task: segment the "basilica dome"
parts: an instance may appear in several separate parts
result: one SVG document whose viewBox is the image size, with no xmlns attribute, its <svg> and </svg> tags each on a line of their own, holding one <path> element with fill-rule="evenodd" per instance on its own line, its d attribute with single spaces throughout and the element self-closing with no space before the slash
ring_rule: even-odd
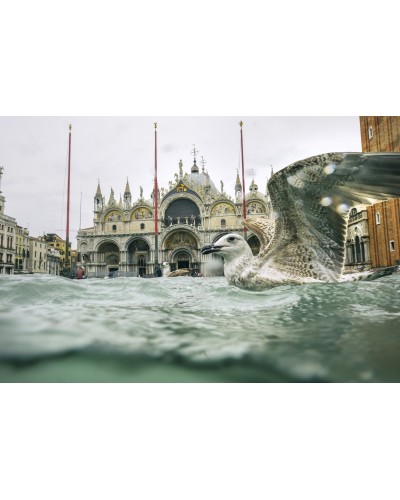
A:
<svg viewBox="0 0 400 500">
<path fill-rule="evenodd" d="M 196 191 L 203 191 L 204 193 L 208 193 L 212 196 L 218 197 L 221 194 L 216 187 L 210 177 L 208 172 L 204 172 L 204 170 L 200 173 L 195 161 L 190 173 L 185 176 L 184 182 L 190 187 Z"/>
</svg>

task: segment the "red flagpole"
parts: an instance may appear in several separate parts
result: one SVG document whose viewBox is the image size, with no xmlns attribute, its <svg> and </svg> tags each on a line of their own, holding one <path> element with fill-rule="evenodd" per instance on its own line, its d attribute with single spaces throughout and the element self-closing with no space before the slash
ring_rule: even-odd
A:
<svg viewBox="0 0 400 500">
<path fill-rule="evenodd" d="M 72 126 L 70 123 L 69 128 L 69 141 L 68 164 L 68 173 L 67 196 L 67 210 L 66 233 L 66 257 L 65 266 L 68 271 L 70 270 L 69 261 L 69 224 L 70 202 L 70 175 L 71 153 L 71 134 Z"/>
<path fill-rule="evenodd" d="M 155 233 L 158 237 L 158 189 L 157 168 L 157 123 L 154 123 L 155 131 L 155 168 L 154 189 L 155 211 Z"/>
<path fill-rule="evenodd" d="M 154 123 L 155 133 L 155 166 L 154 189 L 154 205 L 155 227 L 155 271 L 157 271 L 158 265 L 158 235 L 159 231 L 158 230 L 158 185 L 157 162 L 157 123 Z"/>
<path fill-rule="evenodd" d="M 246 208 L 245 193 L 245 184 L 244 167 L 244 163 L 243 142 L 243 133 L 242 129 L 243 123 L 244 122 L 240 121 L 240 126 L 241 146 L 241 153 L 242 173 L 242 190 L 243 216 L 243 220 L 245 220 L 247 216 Z M 247 229 L 248 228 L 244 227 L 244 232 L 246 238 Z"/>
</svg>

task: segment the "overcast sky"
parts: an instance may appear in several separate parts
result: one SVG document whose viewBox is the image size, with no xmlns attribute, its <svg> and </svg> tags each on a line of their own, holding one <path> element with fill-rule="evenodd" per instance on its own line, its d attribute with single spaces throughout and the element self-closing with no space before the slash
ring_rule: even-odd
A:
<svg viewBox="0 0 400 500">
<path fill-rule="evenodd" d="M 68 137 L 68 123 L 72 125 L 70 239 L 76 247 L 76 235 L 80 222 L 82 228 L 93 226 L 93 199 L 99 178 L 102 191 L 107 201 L 112 187 L 118 200 L 124 189 L 128 177 L 133 200 L 138 199 L 141 185 L 146 199 L 150 198 L 154 175 L 154 121 L 158 122 L 158 162 L 159 186 L 167 188 L 182 158 L 185 171 L 189 172 L 193 162 L 193 143 L 198 151 L 198 166 L 202 156 L 206 162 L 205 167 L 218 190 L 222 179 L 226 192 L 233 197 L 236 171 L 240 166 L 240 132 L 239 121 L 243 119 L 245 182 L 248 189 L 253 173 L 260 190 L 264 191 L 271 164 L 276 171 L 295 161 L 320 153 L 336 151 L 361 151 L 361 143 L 358 117 L 102 117 L 0 117 L 0 164 L 4 169 L 1 189 L 6 199 L 5 213 L 17 219 L 18 224 L 28 228 L 33 236 L 54 232 L 65 238 L 66 212 Z"/>
</svg>

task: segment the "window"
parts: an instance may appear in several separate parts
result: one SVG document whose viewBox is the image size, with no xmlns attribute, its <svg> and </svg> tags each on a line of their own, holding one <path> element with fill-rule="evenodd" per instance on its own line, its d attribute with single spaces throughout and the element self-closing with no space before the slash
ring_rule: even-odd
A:
<svg viewBox="0 0 400 500">
<path fill-rule="evenodd" d="M 145 224 L 143 223 L 140 224 L 140 229 L 143 229 L 141 230 L 145 229 Z"/>
<path fill-rule="evenodd" d="M 370 141 L 373 137 L 373 128 L 374 127 L 370 126 L 368 128 L 368 138 Z"/>
<path fill-rule="evenodd" d="M 221 219 L 221 228 L 225 228 L 226 226 L 226 221 L 225 219 Z"/>
<path fill-rule="evenodd" d="M 378 211 L 376 214 L 376 223 L 377 225 L 380 224 L 380 214 Z"/>
<path fill-rule="evenodd" d="M 391 251 L 395 251 L 395 244 L 394 240 L 392 240 L 389 242 L 390 250 Z"/>
<path fill-rule="evenodd" d="M 113 231 L 116 231 L 117 230 L 117 226 L 115 225 L 113 225 L 112 228 Z"/>
</svg>

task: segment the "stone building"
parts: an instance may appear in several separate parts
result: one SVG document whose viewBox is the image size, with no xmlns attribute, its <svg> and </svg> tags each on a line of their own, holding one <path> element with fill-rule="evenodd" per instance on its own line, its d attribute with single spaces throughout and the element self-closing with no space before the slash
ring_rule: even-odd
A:
<svg viewBox="0 0 400 500">
<path fill-rule="evenodd" d="M 131 276 L 155 275 L 157 263 L 165 263 L 169 271 L 185 268 L 205 273 L 205 261 L 215 258 L 215 256 L 201 256 L 201 249 L 205 244 L 210 244 L 227 232 L 237 232 L 243 235 L 243 216 L 242 187 L 238 173 L 232 183 L 235 194 L 233 198 L 226 193 L 222 180 L 219 191 L 203 166 L 201 172 L 195 158 L 190 173 L 184 173 L 181 160 L 178 171 L 169 183 L 168 189 L 161 188 L 157 196 L 159 233 L 157 238 L 158 256 L 156 252 L 154 194 L 148 199 L 144 198 L 142 187 L 138 199 L 133 201 L 129 181 L 126 182 L 124 193 L 117 202 L 112 188 L 108 200 L 103 196 L 99 182 L 94 198 L 94 224 L 92 228 L 82 229 L 78 232 L 78 266 L 83 265 L 88 276 L 102 277 L 110 275 Z M 248 216 L 270 215 L 271 209 L 268 195 L 260 193 L 254 179 L 246 196 L 246 206 Z M 259 250 L 259 243 L 257 237 L 250 232 L 247 240 L 255 253 Z"/>
<path fill-rule="evenodd" d="M 56 235 L 47 235 L 38 238 L 30 237 L 28 229 L 18 225 L 16 219 L 4 214 L 5 198 L 0 190 L 0 274 L 41 273 L 46 273 L 60 275 L 61 255 L 65 260 L 65 242 Z M 72 265 L 76 264 L 76 251 L 71 250 L 70 255 Z M 0 188 L 4 168 L 0 167 Z"/>
<path fill-rule="evenodd" d="M 29 268 L 30 246 L 29 233 L 28 229 L 17 225 L 16 228 L 16 241 L 15 264 L 15 273 L 24 273 L 28 272 Z"/>
<path fill-rule="evenodd" d="M 47 265 L 47 251 L 48 247 L 44 237 L 30 237 L 30 246 L 29 251 L 30 255 L 29 262 L 29 271 L 32 273 L 36 273 L 45 274 L 48 272 Z"/>
<path fill-rule="evenodd" d="M 48 246 L 53 248 L 59 252 L 60 256 L 60 270 L 64 270 L 66 266 L 65 260 L 66 254 L 66 241 L 61 238 L 61 237 L 54 233 L 48 233 L 43 236 Z M 72 262 L 72 254 L 71 243 L 69 243 L 69 269 L 73 269 Z"/>
<path fill-rule="evenodd" d="M 1 190 L 1 182 L 4 168 L 0 166 L 0 274 L 14 274 L 15 257 L 16 231 L 17 224 L 16 219 L 5 214 L 5 198 Z"/>
<path fill-rule="evenodd" d="M 344 268 L 345 272 L 352 272 L 356 270 L 367 270 L 371 268 L 370 245 L 370 240 L 368 222 L 368 217 L 367 206 L 361 205 L 351 209 L 349 216 L 346 241 L 345 267 Z"/>
<path fill-rule="evenodd" d="M 48 274 L 56 275 L 60 275 L 61 267 L 61 254 L 59 250 L 51 246 L 47 245 L 47 264 Z"/>
<path fill-rule="evenodd" d="M 398 264 L 400 264 L 400 257 L 399 253 L 400 241 L 400 218 L 399 199 L 394 199 L 380 203 L 367 207 L 368 225 L 368 229 L 370 240 L 370 245 L 371 267 L 383 267 Z M 360 126 L 362 146 L 362 152 L 400 152 L 400 116 L 388 116 L 386 117 L 360 117 Z"/>
</svg>

